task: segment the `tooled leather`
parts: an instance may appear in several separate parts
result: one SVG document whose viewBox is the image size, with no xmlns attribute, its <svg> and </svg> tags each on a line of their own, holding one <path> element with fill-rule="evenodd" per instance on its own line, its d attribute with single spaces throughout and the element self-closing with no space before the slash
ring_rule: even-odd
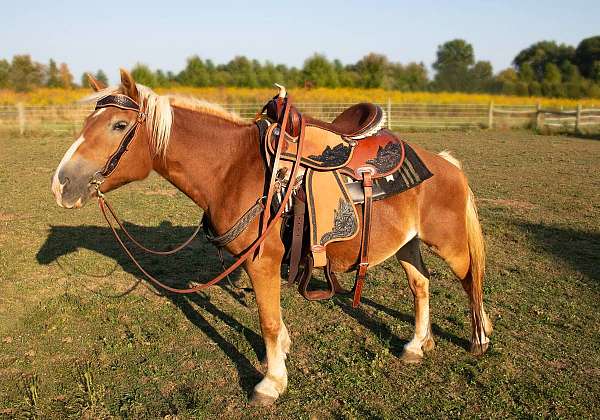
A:
<svg viewBox="0 0 600 420">
<path fill-rule="evenodd" d="M 115 94 L 113 95 L 109 95 L 97 101 L 95 109 L 97 110 L 103 108 L 111 106 L 126 110 L 139 111 L 141 107 L 134 100 L 129 97 L 125 95 L 119 94 Z"/>
</svg>

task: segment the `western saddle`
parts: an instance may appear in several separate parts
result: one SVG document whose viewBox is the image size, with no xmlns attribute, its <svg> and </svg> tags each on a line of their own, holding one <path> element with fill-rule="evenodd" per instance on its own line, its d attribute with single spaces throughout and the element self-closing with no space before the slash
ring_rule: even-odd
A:
<svg viewBox="0 0 600 420">
<path fill-rule="evenodd" d="M 390 175 L 399 170 L 404 161 L 405 153 L 404 143 L 384 127 L 386 116 L 379 106 L 369 103 L 360 103 L 347 108 L 330 123 L 318 120 L 300 113 L 291 103 L 284 88 L 280 86 L 280 93 L 265 105 L 257 120 L 261 134 L 263 153 L 271 172 L 271 179 L 261 230 L 268 223 L 271 210 L 281 204 L 279 200 L 289 181 L 290 169 L 299 155 L 301 161 L 294 188 L 293 204 L 287 208 L 282 235 L 286 244 L 286 260 L 289 267 L 288 286 L 297 283 L 300 293 L 309 300 L 327 299 L 338 292 L 349 293 L 342 288 L 331 269 L 327 254 L 327 244 L 349 240 L 361 233 L 360 250 L 357 261 L 353 305 L 358 307 L 369 264 L 369 241 L 373 200 L 373 181 Z M 313 267 L 324 267 L 328 290 L 309 290 Z M 356 208 L 362 205 L 362 218 Z M 301 155 L 296 154 L 301 141 Z"/>
</svg>

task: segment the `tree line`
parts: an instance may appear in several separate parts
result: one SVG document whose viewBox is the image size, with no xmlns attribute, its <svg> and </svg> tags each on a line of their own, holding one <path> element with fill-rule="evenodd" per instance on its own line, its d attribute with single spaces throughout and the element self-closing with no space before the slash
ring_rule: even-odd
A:
<svg viewBox="0 0 600 420">
<path fill-rule="evenodd" d="M 196 55 L 188 58 L 184 69 L 177 73 L 159 69 L 153 70 L 144 64 L 138 63 L 130 70 L 137 81 L 151 87 L 193 86 L 198 87 L 215 87 L 228 86 L 254 88 L 272 86 L 275 81 L 290 87 L 330 87 L 377 88 L 406 91 L 433 91 L 497 93 L 524 96 L 579 97 L 600 97 L 600 35 L 582 40 L 576 47 L 551 41 L 540 41 L 522 50 L 515 56 L 511 67 L 495 73 L 490 61 L 476 61 L 473 46 L 465 40 L 455 39 L 438 46 L 436 60 L 432 66 L 434 73 L 431 79 L 424 63 L 413 63 L 404 64 L 390 61 L 384 54 L 369 53 L 354 64 L 344 64 L 339 60 L 330 60 L 322 54 L 315 54 L 305 60 L 302 68 L 252 60 L 244 56 L 238 56 L 225 64 L 215 64 L 211 59 L 203 59 Z M 0 58 L 0 87 L 22 91 L 43 87 L 70 88 L 89 85 L 84 73 L 78 85 L 65 62 L 59 65 L 52 59 L 47 65 L 33 61 L 29 55 L 15 55 L 11 62 Z M 92 73 L 100 80 L 107 82 L 106 74 L 101 70 Z"/>
</svg>

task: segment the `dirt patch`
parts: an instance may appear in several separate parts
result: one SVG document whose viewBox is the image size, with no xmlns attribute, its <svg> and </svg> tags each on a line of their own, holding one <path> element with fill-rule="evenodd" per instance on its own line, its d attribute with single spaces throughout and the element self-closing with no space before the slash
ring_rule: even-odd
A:
<svg viewBox="0 0 600 420">
<path fill-rule="evenodd" d="M 516 200 L 506 199 L 494 199 L 480 198 L 476 200 L 480 203 L 488 204 L 494 206 L 510 207 L 511 208 L 523 210 L 530 210 L 535 208 L 536 206 L 529 202 Z"/>
</svg>

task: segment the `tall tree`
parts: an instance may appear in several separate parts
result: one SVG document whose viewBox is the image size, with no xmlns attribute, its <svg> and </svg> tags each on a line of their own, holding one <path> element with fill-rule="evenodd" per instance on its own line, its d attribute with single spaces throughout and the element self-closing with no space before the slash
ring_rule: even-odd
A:
<svg viewBox="0 0 600 420">
<path fill-rule="evenodd" d="M 391 87 L 388 75 L 390 68 L 390 64 L 386 56 L 384 55 L 373 53 L 369 53 L 356 63 L 354 67 L 356 72 L 358 73 L 361 87 L 368 88 L 380 88 L 384 87 L 388 88 Z"/>
<path fill-rule="evenodd" d="M 59 70 L 60 86 L 63 88 L 69 89 L 73 87 L 73 76 L 70 71 L 66 63 L 61 63 Z"/>
<path fill-rule="evenodd" d="M 466 91 L 470 86 L 469 68 L 474 64 L 474 54 L 472 45 L 461 39 L 456 39 L 439 46 L 437 52 L 437 60 L 433 63 L 433 67 L 436 71 L 434 82 L 435 86 L 438 90 L 454 91 Z"/>
<path fill-rule="evenodd" d="M 137 83 L 150 87 L 157 87 L 157 81 L 156 76 L 152 70 L 146 65 L 142 63 L 137 63 L 131 70 L 131 75 Z"/>
<path fill-rule="evenodd" d="M 105 85 L 108 85 L 108 78 L 104 71 L 100 69 L 96 72 L 95 77 L 96 79 L 101 82 Z"/>
<path fill-rule="evenodd" d="M 519 52 L 512 62 L 519 72 L 524 64 L 529 64 L 533 70 L 538 81 L 543 81 L 546 70 L 546 65 L 550 63 L 561 66 L 563 62 L 572 62 L 575 54 L 575 49 L 571 46 L 564 44 L 558 44 L 554 41 L 540 41 Z"/>
<path fill-rule="evenodd" d="M 581 73 L 584 77 L 599 81 L 600 81 L 600 35 L 581 40 L 575 51 L 574 61 L 578 66 Z"/>
<path fill-rule="evenodd" d="M 335 87 L 339 86 L 339 80 L 332 64 L 323 54 L 315 54 L 314 55 L 305 60 L 302 71 L 304 78 L 305 84 L 317 87 Z"/>
<path fill-rule="evenodd" d="M 44 66 L 39 63 L 34 62 L 29 55 L 14 55 L 12 61 L 9 77 L 10 85 L 17 91 L 24 92 L 42 86 L 44 81 L 45 71 Z"/>
<path fill-rule="evenodd" d="M 494 81 L 493 78 L 493 69 L 492 64 L 488 61 L 477 61 L 469 71 L 470 75 L 469 78 L 471 81 L 471 85 L 469 90 L 477 92 L 482 92 L 489 91 Z"/>
<path fill-rule="evenodd" d="M 180 84 L 186 86 L 193 86 L 202 87 L 210 85 L 210 75 L 206 64 L 199 56 L 195 55 L 187 59 L 187 63 L 185 69 L 181 72 L 179 74 L 177 78 Z"/>
<path fill-rule="evenodd" d="M 11 67 L 9 62 L 5 59 L 0 59 L 0 89 L 7 88 L 10 86 L 10 79 L 9 81 Z"/>
<path fill-rule="evenodd" d="M 47 74 L 46 86 L 52 88 L 57 88 L 62 86 L 61 84 L 60 73 L 58 67 L 56 63 L 53 59 L 49 59 Z"/>
<path fill-rule="evenodd" d="M 226 66 L 226 71 L 229 72 L 233 86 L 242 87 L 254 87 L 258 86 L 257 75 L 252 62 L 244 56 L 235 56 Z"/>
</svg>

